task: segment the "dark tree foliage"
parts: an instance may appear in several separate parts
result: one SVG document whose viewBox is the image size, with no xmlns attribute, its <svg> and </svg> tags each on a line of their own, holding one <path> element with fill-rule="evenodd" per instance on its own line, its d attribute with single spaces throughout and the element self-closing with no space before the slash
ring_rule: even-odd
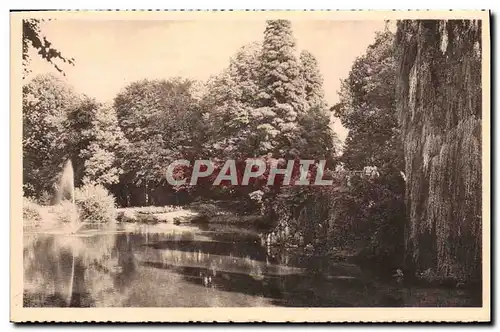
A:
<svg viewBox="0 0 500 332">
<path fill-rule="evenodd" d="M 366 166 L 374 166 L 385 171 L 390 171 L 398 172 L 403 171 L 403 157 L 396 114 L 395 95 L 395 84 L 396 66 L 393 46 L 394 36 L 389 30 L 377 34 L 374 43 L 369 46 L 366 53 L 356 59 L 348 76 L 342 83 L 339 104 L 334 106 L 335 115 L 340 118 L 343 125 L 349 130 L 341 160 L 349 170 L 361 170 Z"/>
<path fill-rule="evenodd" d="M 53 47 L 51 42 L 46 37 L 42 35 L 39 27 L 42 20 L 38 19 L 23 19 L 22 53 L 24 76 L 26 76 L 29 72 L 28 66 L 30 61 L 29 54 L 29 48 L 31 47 L 37 50 L 39 56 L 54 66 L 56 70 L 64 75 L 64 72 L 54 60 L 58 60 L 73 66 L 75 62 L 74 58 L 69 58 L 62 55 L 60 51 Z"/>
<path fill-rule="evenodd" d="M 405 230 L 407 268 L 412 271 L 429 271 L 441 280 L 451 279 L 460 282 L 481 281 L 482 225 L 482 192 L 481 117 L 482 105 L 481 58 L 482 54 L 481 21 L 473 20 L 420 20 L 399 22 L 396 40 L 398 52 L 397 91 L 397 103 L 406 163 L 406 192 L 407 222 Z"/>
<path fill-rule="evenodd" d="M 70 153 L 72 158 L 75 171 L 75 184 L 79 185 L 86 182 L 90 182 L 103 185 L 109 188 L 109 186 L 117 183 L 119 179 L 119 175 L 123 172 L 122 167 L 123 162 L 120 157 L 127 143 L 119 126 L 115 110 L 109 105 L 103 104 L 91 98 L 84 96 L 81 101 L 68 115 L 70 142 L 71 140 Z"/>
<path fill-rule="evenodd" d="M 396 65 L 394 47 L 394 34 L 387 29 L 376 34 L 375 41 L 367 48 L 366 53 L 356 59 L 347 78 L 342 81 L 339 103 L 331 108 L 349 131 L 340 160 L 345 168 L 350 171 L 362 171 L 368 167 L 376 167 L 376 176 L 354 175 L 350 177 L 347 190 L 335 194 L 330 221 L 331 240 L 333 245 L 355 245 L 356 240 L 364 248 L 359 258 L 366 263 L 381 265 L 381 271 L 389 273 L 402 265 L 403 231 L 405 214 L 404 203 L 404 181 L 401 173 L 404 169 L 404 161 L 395 104 Z"/>
<path fill-rule="evenodd" d="M 121 169 L 118 155 L 125 143 L 122 132 L 119 127 L 115 111 L 112 107 L 100 103 L 88 97 L 79 95 L 63 80 L 53 75 L 39 75 L 23 87 L 23 167 L 24 187 L 26 195 L 38 198 L 42 195 L 53 193 L 64 162 L 71 158 L 75 172 L 75 184 L 80 185 L 84 180 L 108 186 L 117 182 Z"/>
<path fill-rule="evenodd" d="M 39 196 L 45 193 L 52 193 L 54 184 L 65 160 L 69 156 L 70 134 L 68 127 L 68 114 L 77 106 L 79 99 L 74 90 L 63 81 L 53 75 L 38 75 L 23 87 L 23 182 L 26 195 Z"/>
<path fill-rule="evenodd" d="M 123 163 L 124 173 L 121 178 L 119 190 L 123 192 L 120 196 L 135 196 L 133 204 L 167 204 L 169 197 L 172 193 L 172 188 L 166 183 L 165 172 L 168 165 L 173 161 L 179 159 L 185 159 L 189 160 L 202 159 L 207 151 L 206 144 L 207 140 L 207 120 L 197 101 L 192 94 L 193 82 L 186 79 L 174 78 L 169 80 L 143 80 L 132 83 L 125 87 L 117 96 L 114 101 L 114 107 L 117 113 L 118 122 L 128 142 L 123 151 Z"/>
</svg>

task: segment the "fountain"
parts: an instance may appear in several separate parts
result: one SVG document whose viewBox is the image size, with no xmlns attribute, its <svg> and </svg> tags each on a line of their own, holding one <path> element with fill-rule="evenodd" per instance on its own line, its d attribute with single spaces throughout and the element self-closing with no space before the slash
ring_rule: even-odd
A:
<svg viewBox="0 0 500 332">
<path fill-rule="evenodd" d="M 72 163 L 69 158 L 65 163 L 59 181 L 58 185 L 56 186 L 55 201 L 56 205 L 60 205 L 65 201 L 69 201 L 71 204 L 71 216 L 70 227 L 71 233 L 75 233 L 82 226 L 78 222 L 78 216 L 75 201 L 74 173 Z"/>
<path fill-rule="evenodd" d="M 56 188 L 55 199 L 55 203 L 60 205 L 66 200 L 71 202 L 71 219 L 69 227 L 70 233 L 75 234 L 81 226 L 77 223 L 78 219 L 75 201 L 74 177 L 74 173 L 72 163 L 69 158 L 65 163 L 60 177 L 59 182 Z M 75 275 L 75 255 L 76 254 L 72 253 L 72 260 L 70 281 L 68 289 L 67 303 L 69 307 L 72 300 Z"/>
<path fill-rule="evenodd" d="M 74 204 L 74 173 L 72 163 L 69 159 L 65 162 L 63 170 L 60 177 L 56 192 L 56 204 L 61 204 L 64 198 L 70 201 Z"/>
</svg>

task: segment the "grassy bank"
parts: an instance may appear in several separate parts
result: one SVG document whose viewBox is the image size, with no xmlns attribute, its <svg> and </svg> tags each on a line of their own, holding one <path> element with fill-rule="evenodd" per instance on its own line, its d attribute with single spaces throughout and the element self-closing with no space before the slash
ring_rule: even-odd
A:
<svg viewBox="0 0 500 332">
<path fill-rule="evenodd" d="M 224 202 L 214 201 L 206 201 L 202 202 L 195 202 L 185 206 L 165 206 L 135 207 L 121 208 L 117 209 L 117 221 L 131 223 L 144 223 L 148 224 L 165 223 L 184 224 L 182 223 L 199 224 L 222 224 L 242 226 L 252 226 L 259 227 L 265 224 L 262 216 L 258 215 L 239 215 L 224 206 Z"/>
<path fill-rule="evenodd" d="M 176 225 L 185 224 L 212 224 L 231 225 L 239 227 L 255 227 L 260 228 L 266 225 L 264 218 L 260 215 L 240 215 L 231 208 L 227 202 L 215 201 L 204 201 L 202 202 L 194 202 L 185 206 L 157 206 L 137 207 L 117 208 L 112 211 L 116 218 L 107 222 L 111 224 L 122 223 L 130 223 L 154 225 L 155 224 L 172 224 Z M 78 211 L 72 204 L 66 201 L 61 204 L 49 206 L 40 205 L 29 199 L 25 199 L 23 203 L 23 222 L 25 229 L 35 230 L 72 229 L 76 227 L 75 222 L 79 220 Z M 87 224 L 93 224 L 92 220 L 87 220 Z"/>
</svg>

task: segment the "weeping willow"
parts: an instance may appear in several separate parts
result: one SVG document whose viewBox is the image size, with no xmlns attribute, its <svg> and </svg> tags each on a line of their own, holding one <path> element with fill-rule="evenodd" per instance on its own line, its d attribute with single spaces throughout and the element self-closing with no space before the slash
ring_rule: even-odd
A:
<svg viewBox="0 0 500 332">
<path fill-rule="evenodd" d="M 465 281 L 481 280 L 481 205 L 482 201 L 481 176 L 481 22 L 476 20 L 420 20 L 398 22 L 396 44 L 399 66 L 397 77 L 398 117 L 401 126 L 405 161 L 407 222 L 405 231 L 406 264 L 413 272 L 431 269 L 439 278 Z"/>
</svg>

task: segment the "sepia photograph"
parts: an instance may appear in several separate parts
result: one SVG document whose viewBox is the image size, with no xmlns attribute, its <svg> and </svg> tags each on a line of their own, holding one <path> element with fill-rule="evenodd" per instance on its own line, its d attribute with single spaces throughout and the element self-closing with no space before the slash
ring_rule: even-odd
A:
<svg viewBox="0 0 500 332">
<path fill-rule="evenodd" d="M 47 321 L 272 322 L 490 321 L 490 20 L 488 11 L 404 12 L 279 11 L 119 12 L 11 11 L 11 322 Z"/>
</svg>

